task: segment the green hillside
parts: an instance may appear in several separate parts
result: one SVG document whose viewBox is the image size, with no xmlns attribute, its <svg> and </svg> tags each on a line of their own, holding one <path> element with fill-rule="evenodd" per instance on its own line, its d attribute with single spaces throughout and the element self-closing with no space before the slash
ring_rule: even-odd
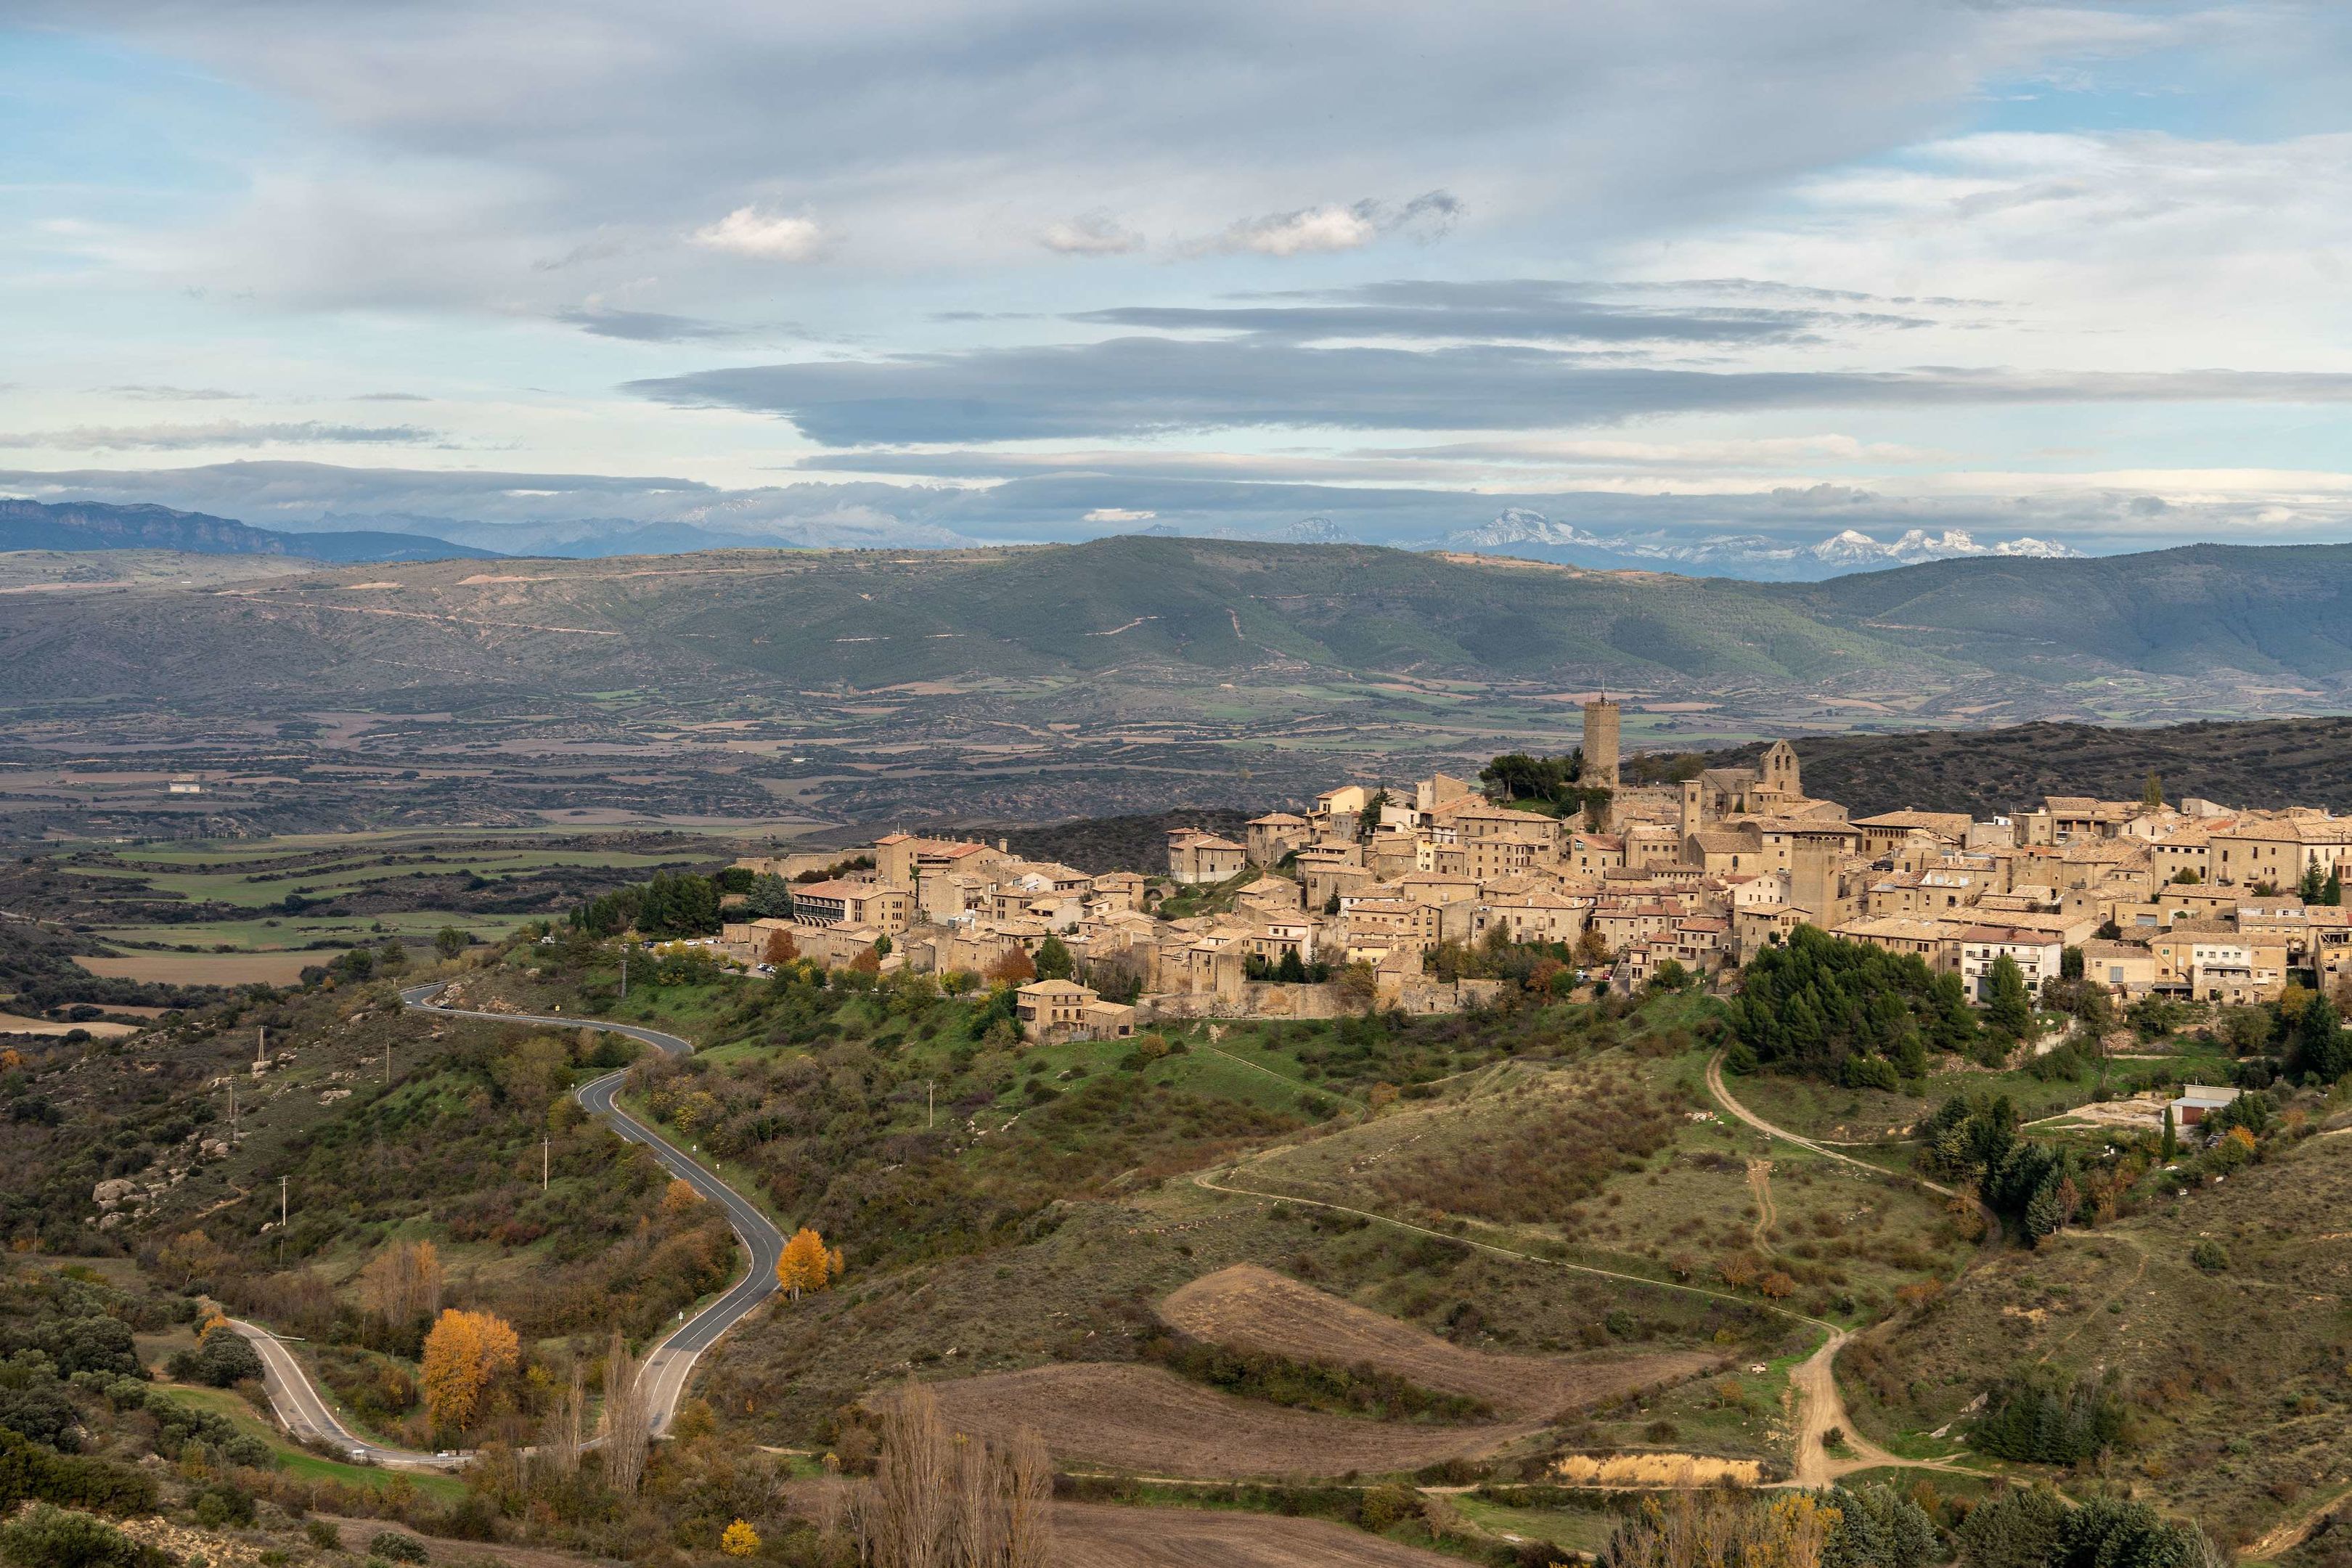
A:
<svg viewBox="0 0 2352 1568">
<path fill-rule="evenodd" d="M 2352 544 L 2266 547 L 2198 545 L 2164 552 L 2084 560 L 1955 560 L 1764 590 L 1769 596 L 1838 624 L 1899 638 L 1916 647 L 2006 670 L 2044 669 L 2055 660 L 2085 660 L 2158 674 L 2200 674 L 2217 668 L 2310 679 L 2342 675 L 2352 663 Z"/>
</svg>

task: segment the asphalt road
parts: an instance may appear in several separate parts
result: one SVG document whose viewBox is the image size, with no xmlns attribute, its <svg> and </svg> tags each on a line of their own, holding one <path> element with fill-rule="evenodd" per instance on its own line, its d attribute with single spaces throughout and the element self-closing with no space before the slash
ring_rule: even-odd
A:
<svg viewBox="0 0 2352 1568">
<path fill-rule="evenodd" d="M 750 1270 L 720 1296 L 681 1322 L 646 1355 L 646 1369 L 650 1430 L 657 1436 L 670 1425 L 700 1353 L 779 1288 L 775 1270 L 786 1238 L 762 1212 L 656 1132 L 618 1107 L 614 1099 L 625 1078 L 625 1068 L 581 1085 L 574 1096 L 587 1111 L 604 1120 L 622 1139 L 645 1145 L 664 1167 L 722 1207 L 750 1258 Z M 231 1320 L 229 1327 L 254 1343 L 263 1359 L 265 1388 L 281 1421 L 296 1437 L 322 1438 L 343 1452 L 389 1468 L 456 1468 L 466 1458 L 388 1447 L 360 1438 L 340 1422 L 284 1343 L 255 1324 Z M 619 1033 L 672 1055 L 691 1054 L 692 1043 L 677 1036 L 639 1026 L 577 1017 L 484 1012 L 436 1006 L 430 1000 L 442 988 L 439 982 L 404 988 L 400 994 L 405 1006 L 455 1016 Z"/>
</svg>

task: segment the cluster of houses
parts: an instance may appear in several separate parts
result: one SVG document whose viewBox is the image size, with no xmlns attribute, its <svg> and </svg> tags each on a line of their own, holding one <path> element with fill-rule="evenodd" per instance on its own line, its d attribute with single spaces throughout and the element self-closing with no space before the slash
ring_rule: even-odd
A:
<svg viewBox="0 0 2352 1568">
<path fill-rule="evenodd" d="M 2010 818 L 1907 810 L 1855 819 L 1840 804 L 1806 795 L 1795 749 L 1779 742 L 1751 768 L 1710 769 L 1675 785 L 1626 786 L 1620 778 L 1617 705 L 1604 699 L 1586 705 L 1583 783 L 1610 792 L 1589 818 L 1492 798 L 1473 782 L 1440 773 L 1393 794 L 1363 783 L 1326 790 L 1303 813 L 1275 812 L 1249 821 L 1241 841 L 1198 829 L 1171 833 L 1165 876 L 1085 872 L 980 842 L 892 834 L 874 843 L 872 870 L 794 885 L 792 919 L 730 922 L 721 940 L 740 958 L 756 963 L 772 930 L 788 929 L 801 955 L 836 964 L 883 948 L 887 966 L 986 975 L 1016 949 L 1033 961 L 1050 937 L 1073 956 L 1078 980 L 1045 979 L 1021 988 L 1022 1016 L 1045 1037 L 1131 1033 L 1139 1016 L 1325 1016 L 1365 1000 L 1417 1013 L 1456 1010 L 1491 994 L 1499 982 L 1432 974 L 1426 960 L 1444 943 L 1473 948 L 1496 939 L 1567 944 L 1589 977 L 1639 988 L 1670 962 L 1700 974 L 1739 964 L 1803 924 L 1919 958 L 1983 998 L 2004 955 L 2033 984 L 2059 973 L 2064 949 L 2081 950 L 2087 977 L 2128 1001 L 2152 993 L 2217 1004 L 2273 999 L 2297 969 L 2327 982 L 2352 966 L 2352 910 L 2296 897 L 2297 887 L 2352 867 L 2352 822 L 2316 810 L 2236 811 L 2194 798 L 2176 805 L 2057 796 Z M 791 879 L 821 868 L 829 856 L 787 856 L 739 862 Z M 1334 970 L 1353 974 L 1356 988 L 1296 979 Z M 1103 1001 L 1113 988 L 1136 1005 Z"/>
</svg>

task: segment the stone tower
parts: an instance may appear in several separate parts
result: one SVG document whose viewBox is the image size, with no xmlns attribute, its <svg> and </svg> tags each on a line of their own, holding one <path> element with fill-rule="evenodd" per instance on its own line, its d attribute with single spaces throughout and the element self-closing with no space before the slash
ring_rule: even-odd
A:
<svg viewBox="0 0 2352 1568">
<path fill-rule="evenodd" d="M 1583 783 L 1615 789 L 1620 784 L 1620 706 L 1603 695 L 1583 706 Z"/>
</svg>

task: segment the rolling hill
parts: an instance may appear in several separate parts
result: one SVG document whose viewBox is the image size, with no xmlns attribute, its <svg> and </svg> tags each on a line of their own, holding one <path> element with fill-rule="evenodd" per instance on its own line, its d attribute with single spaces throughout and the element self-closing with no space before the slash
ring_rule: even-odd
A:
<svg viewBox="0 0 2352 1568">
<path fill-rule="evenodd" d="M 210 692 L 375 698 L 450 685 L 539 691 L 656 688 L 678 680 L 860 690 L 946 681 L 1105 681 L 1191 688 L 1339 679 L 1591 686 L 1734 700 L 1759 693 L 1874 692 L 1895 702 L 1933 695 L 1963 717 L 2162 718 L 2337 708 L 2352 655 L 2352 546 L 2195 548 L 2092 561 L 1951 560 L 1811 584 L 1762 584 L 1363 547 L 1126 537 L 1066 546 L 917 552 L 745 551 L 601 561 L 442 562 L 177 593 L 162 616 L 140 592 L 13 607 L 0 631 L 0 695 L 201 697 Z M 226 521 L 163 513 L 153 526 L 242 541 Z"/>
<path fill-rule="evenodd" d="M 491 558 L 495 552 L 415 535 L 382 531 L 280 532 L 202 513 L 181 511 L 153 504 L 46 503 L 22 499 L 0 499 L 0 551 L 99 552 L 134 549 L 206 554 L 251 554 L 300 557 L 329 563 L 413 562 L 453 558 Z"/>
<path fill-rule="evenodd" d="M 2014 671 L 2045 670 L 2071 659 L 2156 674 L 2192 674 L 2221 668 L 2313 679 L 2342 676 L 2352 659 L 2352 543 L 2263 547 L 2201 544 L 2157 552 L 2074 560 L 1975 559 L 1944 561 L 1766 590 L 1771 596 L 1836 624 L 1896 637 L 1925 651 Z"/>
</svg>

